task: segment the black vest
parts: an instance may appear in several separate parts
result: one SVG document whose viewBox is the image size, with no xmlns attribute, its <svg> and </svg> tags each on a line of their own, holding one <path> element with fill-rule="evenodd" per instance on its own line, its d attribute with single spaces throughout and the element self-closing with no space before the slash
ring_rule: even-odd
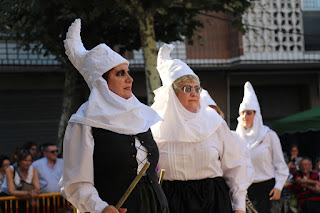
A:
<svg viewBox="0 0 320 213">
<path fill-rule="evenodd" d="M 110 205 L 116 205 L 131 183 L 137 175 L 137 169 L 138 165 L 136 158 L 137 151 L 135 147 L 135 138 L 138 138 L 140 142 L 148 151 L 148 161 L 150 162 L 150 166 L 147 171 L 147 178 L 150 182 L 157 196 L 159 202 L 162 208 L 168 206 L 166 198 L 158 182 L 158 178 L 155 170 L 159 159 L 159 152 L 156 144 L 152 136 L 150 129 L 146 132 L 135 135 L 129 135 L 119 134 L 108 130 L 97 128 L 92 128 L 92 133 L 94 140 L 94 152 L 93 156 L 94 168 L 94 183 L 101 199 L 105 201 Z M 140 196 L 138 190 L 133 190 L 127 200 L 123 205 L 123 208 L 128 208 L 128 213 L 130 209 L 137 209 L 139 204 Z"/>
</svg>

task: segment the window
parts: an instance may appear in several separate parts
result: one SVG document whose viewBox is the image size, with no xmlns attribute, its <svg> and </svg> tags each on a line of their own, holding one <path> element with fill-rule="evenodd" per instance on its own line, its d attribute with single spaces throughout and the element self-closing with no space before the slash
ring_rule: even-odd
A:
<svg viewBox="0 0 320 213">
<path fill-rule="evenodd" d="M 304 29 L 304 35 L 305 51 L 320 51 L 320 39 L 319 41 L 320 33 L 320 24 L 319 26 L 320 20 L 320 0 L 302 0 L 303 21 Z"/>
</svg>

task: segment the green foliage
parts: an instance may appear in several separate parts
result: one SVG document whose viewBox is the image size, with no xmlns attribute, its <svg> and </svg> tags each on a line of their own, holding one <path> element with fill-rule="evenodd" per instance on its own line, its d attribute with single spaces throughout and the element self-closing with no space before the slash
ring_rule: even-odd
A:
<svg viewBox="0 0 320 213">
<path fill-rule="evenodd" d="M 54 54 L 63 65 L 67 61 L 64 51 L 63 41 L 68 28 L 76 18 L 82 18 L 82 38 L 85 46 L 88 50 L 100 43 L 105 43 L 112 47 L 119 45 L 121 51 L 128 50 L 139 49 L 141 46 L 139 31 L 139 27 L 136 20 L 135 13 L 127 10 L 131 5 L 134 0 L 57 0 L 53 1 L 49 0 L 0 0 L 0 31 L 8 34 L 14 39 L 21 40 L 21 46 L 28 49 L 31 42 L 36 43 L 33 51 L 39 51 L 43 48 L 49 53 Z M 175 1 L 169 0 L 139 0 L 142 6 L 144 11 L 152 11 L 154 15 L 155 32 L 157 41 L 169 42 L 183 39 L 183 37 L 191 39 L 197 27 L 202 27 L 202 23 L 198 20 L 198 12 L 213 11 L 220 11 L 228 13 L 234 18 L 233 24 L 241 29 L 242 25 L 240 17 L 251 4 L 246 0 L 179 0 Z M 124 7 L 125 4 L 130 6 Z"/>
</svg>

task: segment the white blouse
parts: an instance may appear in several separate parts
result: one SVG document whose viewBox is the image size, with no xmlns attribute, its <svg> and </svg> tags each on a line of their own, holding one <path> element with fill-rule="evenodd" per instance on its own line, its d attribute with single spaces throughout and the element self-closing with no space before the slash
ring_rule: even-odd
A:
<svg viewBox="0 0 320 213">
<path fill-rule="evenodd" d="M 247 192 L 246 190 L 248 186 L 248 179 L 245 160 L 239 145 L 232 134 L 226 123 L 223 121 L 216 131 L 208 138 L 201 142 L 186 142 L 168 141 L 157 143 L 158 145 L 160 154 L 159 163 L 159 169 L 166 169 L 164 180 L 199 180 L 208 178 L 223 177 L 230 189 L 233 210 L 241 210 L 245 211 L 245 197 Z M 157 142 L 157 138 L 154 139 Z"/>
<path fill-rule="evenodd" d="M 248 150 L 247 145 L 245 141 L 241 139 L 241 138 L 235 131 L 231 131 L 233 135 L 239 144 L 246 161 L 246 165 L 248 177 L 248 185 L 249 187 L 252 183 L 254 178 L 254 169 L 252 165 L 249 149 Z"/>
<path fill-rule="evenodd" d="M 253 182 L 256 183 L 268 180 L 274 178 L 276 182 L 274 188 L 282 190 L 283 187 L 288 177 L 289 173 L 288 167 L 284 160 L 283 154 L 279 139 L 277 135 L 273 130 L 269 130 L 264 137 L 262 141 L 256 146 L 251 149 L 249 149 L 251 157 L 251 160 L 255 173 Z"/>
<path fill-rule="evenodd" d="M 98 192 L 94 186 L 93 156 L 94 146 L 94 139 L 92 135 L 91 127 L 86 125 L 75 123 L 69 123 L 66 130 L 63 147 L 64 153 L 64 160 L 63 175 L 59 183 L 61 189 L 61 193 L 81 212 L 87 212 L 100 213 L 104 208 L 108 206 L 108 203 L 102 200 L 99 196 Z M 146 150 L 137 139 L 135 140 L 137 151 L 137 159 L 138 165 L 137 174 L 141 170 L 145 163 L 147 158 Z"/>
</svg>

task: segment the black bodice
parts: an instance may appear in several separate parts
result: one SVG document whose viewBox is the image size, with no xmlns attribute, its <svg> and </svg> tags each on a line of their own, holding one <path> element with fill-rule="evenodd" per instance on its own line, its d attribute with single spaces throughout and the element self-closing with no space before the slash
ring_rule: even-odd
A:
<svg viewBox="0 0 320 213">
<path fill-rule="evenodd" d="M 140 142 L 148 151 L 148 161 L 150 162 L 150 166 L 146 173 L 147 173 L 147 180 L 153 187 L 161 206 L 167 206 L 167 202 L 165 196 L 158 183 L 157 175 L 155 170 L 159 159 L 159 152 L 156 144 L 152 136 L 150 129 L 146 132 L 135 135 L 125 135 L 116 133 L 108 130 L 97 128 L 92 128 L 92 134 L 94 138 L 94 151 L 93 155 L 94 169 L 94 181 L 95 187 L 98 191 L 100 197 L 110 205 L 116 205 L 119 200 L 135 177 L 137 176 L 137 169 L 138 165 L 136 158 L 137 151 L 135 147 L 135 138 L 137 138 Z M 123 206 L 129 209 L 131 205 L 137 205 L 140 194 L 137 190 L 133 190 L 127 201 L 125 202 Z"/>
</svg>

